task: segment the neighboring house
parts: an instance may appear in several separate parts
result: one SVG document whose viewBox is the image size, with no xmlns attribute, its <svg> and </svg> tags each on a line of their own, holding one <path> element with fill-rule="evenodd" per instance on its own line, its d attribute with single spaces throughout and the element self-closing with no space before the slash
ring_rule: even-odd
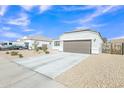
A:
<svg viewBox="0 0 124 93">
<path fill-rule="evenodd" d="M 84 53 L 93 54 L 97 54 L 102 53 L 102 48 L 103 40 L 99 32 L 93 31 L 89 29 L 85 29 L 83 30 L 78 30 L 71 32 L 66 32 L 62 35 L 61 35 L 59 40 L 54 40 L 53 43 L 53 49 L 59 49 L 57 50 L 65 52 L 80 53 Z"/>
<path fill-rule="evenodd" d="M 44 46 L 50 48 L 51 46 L 52 39 L 50 39 L 44 36 L 40 35 L 36 35 L 32 36 L 26 36 L 16 41 L 19 42 L 23 42 L 28 49 L 35 49 L 35 45 L 38 47 L 43 47 Z"/>
</svg>

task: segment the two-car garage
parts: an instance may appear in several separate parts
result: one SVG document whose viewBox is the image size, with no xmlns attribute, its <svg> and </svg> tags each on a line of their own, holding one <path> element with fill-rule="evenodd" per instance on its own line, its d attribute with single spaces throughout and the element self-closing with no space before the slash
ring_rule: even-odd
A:
<svg viewBox="0 0 124 93">
<path fill-rule="evenodd" d="M 99 32 L 93 31 L 89 29 L 86 29 L 82 30 L 78 30 L 70 32 L 66 32 L 62 35 L 60 37 L 60 45 L 59 50 L 65 52 L 80 53 L 93 54 L 97 54 L 102 53 L 102 48 L 103 40 Z"/>
<path fill-rule="evenodd" d="M 64 44 L 63 47 L 64 50 L 62 51 L 66 52 L 79 53 L 84 53 L 91 54 L 91 40 L 67 40 L 69 41 L 64 41 L 63 44 Z"/>
</svg>

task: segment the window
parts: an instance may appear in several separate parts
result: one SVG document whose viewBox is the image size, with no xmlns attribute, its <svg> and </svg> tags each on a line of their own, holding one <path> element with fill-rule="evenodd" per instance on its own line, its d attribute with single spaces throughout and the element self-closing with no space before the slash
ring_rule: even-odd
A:
<svg viewBox="0 0 124 93">
<path fill-rule="evenodd" d="M 26 48 L 28 49 L 29 47 L 29 42 L 26 42 L 24 43 Z"/>
<path fill-rule="evenodd" d="M 60 41 L 54 41 L 54 46 L 60 46 Z"/>
<path fill-rule="evenodd" d="M 12 45 L 12 43 L 9 43 L 9 45 Z"/>
<path fill-rule="evenodd" d="M 3 43 L 3 45 L 7 45 L 7 43 Z"/>
</svg>

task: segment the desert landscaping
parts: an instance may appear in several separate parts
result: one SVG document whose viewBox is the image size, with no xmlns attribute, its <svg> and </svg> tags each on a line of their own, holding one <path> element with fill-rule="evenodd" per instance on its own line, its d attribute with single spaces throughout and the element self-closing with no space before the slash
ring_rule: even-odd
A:
<svg viewBox="0 0 124 93">
<path fill-rule="evenodd" d="M 124 87 L 124 56 L 122 55 L 102 54 L 98 54 L 100 55 L 92 55 L 77 65 L 73 67 L 67 71 L 63 73 L 57 77 L 56 76 L 56 81 L 59 81 L 62 85 L 63 83 L 66 87 L 75 88 L 119 88 Z"/>
<path fill-rule="evenodd" d="M 23 57 L 21 58 L 33 57 L 34 56 L 43 55 L 44 53 L 42 51 L 42 53 L 34 51 L 35 50 L 10 50 L 8 51 L 0 51 L 0 55 L 3 57 L 5 57 L 9 59 L 15 59 L 19 58 L 19 56 L 15 54 L 16 55 L 11 55 L 12 52 L 19 54 L 22 54 Z"/>
<path fill-rule="evenodd" d="M 45 53 L 47 52 L 44 52 L 44 50 L 37 50 L 39 51 L 35 50 L 10 50 L 0 51 L 0 56 L 4 58 L 7 58 L 11 60 L 16 59 L 27 58 L 32 57 L 41 56 L 45 54 L 50 54 L 49 53 L 51 54 L 57 52 L 54 50 L 48 49 L 47 51 L 49 52 Z M 21 54 L 21 58 L 20 56 Z"/>
<path fill-rule="evenodd" d="M 0 64 L 1 74 L 4 74 L 0 76 L 0 83 L 1 81 L 0 87 L 60 87 L 79 88 L 120 88 L 124 87 L 124 55 L 106 54 L 102 53 L 104 54 L 95 55 L 93 54 L 88 57 L 80 62 L 80 63 L 67 70 L 56 77 L 52 79 L 51 79 L 47 77 L 47 78 L 36 72 L 26 67 L 19 65 L 12 60 L 21 59 L 22 59 L 34 57 L 34 58 L 39 56 L 40 57 L 44 55 L 50 55 L 43 52 L 38 52 L 34 50 L 11 50 L 9 51 L 0 51 L 1 58 L 0 56 L 1 61 Z M 20 58 L 19 56 L 12 56 L 10 53 L 13 51 L 18 52 L 18 54 L 22 54 L 24 58 Z M 50 53 L 55 55 L 56 51 L 52 51 L 51 49 Z M 31 76 L 34 72 L 35 76 L 30 77 L 30 73 L 28 76 L 29 71 L 31 74 L 32 72 Z M 43 83 L 48 84 L 44 86 Z M 46 82 L 48 78 L 49 82 Z M 13 76 L 17 76 L 13 78 L 12 79 Z M 7 68 L 11 68 L 12 69 L 7 69 Z M 6 53 L 9 52 L 9 54 Z M 37 84 L 37 86 L 34 85 Z M 52 84 L 50 83 L 53 82 Z"/>
</svg>

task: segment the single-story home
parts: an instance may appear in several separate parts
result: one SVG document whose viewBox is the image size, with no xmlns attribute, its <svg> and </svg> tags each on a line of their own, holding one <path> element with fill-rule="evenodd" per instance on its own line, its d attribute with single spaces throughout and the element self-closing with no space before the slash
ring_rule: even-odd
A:
<svg viewBox="0 0 124 93">
<path fill-rule="evenodd" d="M 102 52 L 102 47 L 103 41 L 102 37 L 99 32 L 93 31 L 89 29 L 79 29 L 81 30 L 77 30 L 70 32 L 66 32 L 62 35 L 60 36 L 59 40 L 54 40 L 52 46 L 53 44 L 53 49 L 57 49 L 57 50 L 65 52 L 80 53 L 95 54 L 103 53 Z"/>
<path fill-rule="evenodd" d="M 43 47 L 44 46 L 50 48 L 51 46 L 52 39 L 46 37 L 41 35 L 34 35 L 30 36 L 26 36 L 21 38 L 22 39 L 17 40 L 17 43 L 18 41 L 21 45 L 22 43 L 29 49 L 34 49 L 36 44 L 38 48 L 39 47 Z"/>
</svg>

